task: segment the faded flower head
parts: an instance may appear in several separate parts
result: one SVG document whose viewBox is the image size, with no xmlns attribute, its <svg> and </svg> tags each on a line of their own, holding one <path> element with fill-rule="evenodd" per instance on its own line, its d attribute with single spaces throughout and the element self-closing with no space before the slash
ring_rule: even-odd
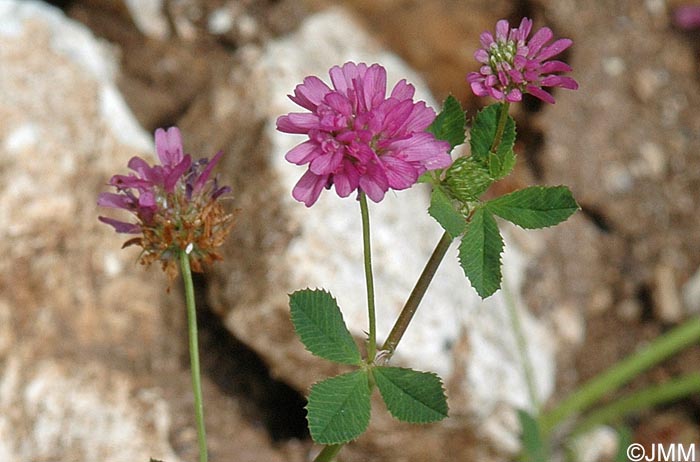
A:
<svg viewBox="0 0 700 462">
<path fill-rule="evenodd" d="M 177 274 L 176 257 L 180 250 L 186 250 L 190 255 L 193 270 L 201 272 L 201 263 L 207 263 L 221 258 L 214 249 L 222 244 L 232 225 L 232 216 L 224 211 L 219 199 L 231 190 L 228 186 L 220 187 L 216 178 L 210 174 L 224 153 L 219 152 L 210 160 L 203 158 L 193 163 L 190 156 L 183 153 L 181 135 L 178 128 L 172 127 L 167 130 L 157 129 L 155 133 L 156 152 L 162 165 L 150 166 L 146 161 L 138 157 L 131 158 L 127 166 L 134 172 L 127 175 L 113 175 L 108 184 L 116 189 L 116 193 L 102 192 L 98 198 L 98 206 L 128 210 L 135 216 L 138 222 L 132 223 L 101 216 L 99 220 L 114 227 L 118 233 L 135 234 L 141 235 L 127 241 L 123 246 L 138 245 L 144 248 L 140 262 L 147 265 L 159 259 L 171 279 Z"/>
<path fill-rule="evenodd" d="M 508 21 L 502 19 L 497 22 L 495 40 L 491 32 L 483 32 L 480 38 L 482 48 L 476 51 L 473 57 L 483 65 L 478 72 L 470 72 L 466 78 L 476 96 L 490 96 L 500 101 L 514 102 L 521 101 L 523 93 L 529 93 L 543 101 L 554 104 L 555 100 L 543 87 L 560 87 L 568 89 L 578 89 L 578 84 L 574 79 L 556 74 L 571 71 L 571 67 L 564 62 L 550 59 L 570 47 L 573 42 L 569 39 L 559 39 L 548 45 L 554 34 L 546 27 L 539 29 L 528 41 L 528 36 L 532 28 L 532 20 L 523 18 L 518 28 L 510 28 Z"/>
<path fill-rule="evenodd" d="M 282 132 L 307 135 L 309 139 L 296 146 L 286 154 L 286 160 L 298 165 L 310 165 L 293 190 L 293 197 L 308 207 L 315 203 L 323 189 L 333 186 L 340 197 L 346 197 L 356 190 L 363 192 L 375 202 L 381 201 L 388 189 L 402 190 L 411 187 L 425 171 L 450 166 L 449 143 L 437 140 L 433 135 L 425 131 L 437 115 L 423 102 L 413 102 L 415 88 L 404 80 L 398 81 L 387 98 L 386 70 L 381 65 L 347 62 L 342 67 L 334 66 L 329 72 L 333 89 L 316 76 L 308 76 L 295 89 L 289 99 L 311 112 L 291 113 L 277 118 L 277 129 Z"/>
</svg>

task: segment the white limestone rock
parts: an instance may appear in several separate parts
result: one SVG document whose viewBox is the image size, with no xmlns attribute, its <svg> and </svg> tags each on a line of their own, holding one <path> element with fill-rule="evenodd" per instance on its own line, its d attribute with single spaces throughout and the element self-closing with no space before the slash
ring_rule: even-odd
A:
<svg viewBox="0 0 700 462">
<path fill-rule="evenodd" d="M 0 392 L 0 461 L 40 460 L 130 462 L 156 457 L 175 462 L 179 460 L 169 443 L 170 412 L 156 388 L 140 386 L 126 370 L 140 368 L 153 359 L 163 337 L 162 313 L 152 307 L 164 291 L 164 280 L 156 279 L 135 265 L 137 250 L 120 251 L 121 238 L 97 220 L 96 196 L 112 173 L 122 170 L 132 155 L 148 156 L 153 146 L 124 103 L 113 82 L 117 63 L 111 49 L 96 38 L 83 26 L 65 17 L 61 11 L 42 2 L 6 0 L 0 3 L 0 145 L 0 224 Z"/>
</svg>

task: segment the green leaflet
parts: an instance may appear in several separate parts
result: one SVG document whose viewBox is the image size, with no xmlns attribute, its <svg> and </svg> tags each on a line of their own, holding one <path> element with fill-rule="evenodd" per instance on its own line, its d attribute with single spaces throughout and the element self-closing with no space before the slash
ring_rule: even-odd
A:
<svg viewBox="0 0 700 462">
<path fill-rule="evenodd" d="M 477 208 L 473 215 L 462 238 L 459 250 L 459 256 L 460 264 L 475 290 L 483 298 L 490 296 L 500 288 L 502 276 L 501 271 L 501 255 L 504 245 L 496 222 L 490 211 L 484 208 Z"/>
<path fill-rule="evenodd" d="M 528 229 L 544 228 L 555 225 L 569 218 L 579 207 L 568 188 L 564 186 L 549 187 L 533 186 L 497 198 L 485 203 L 485 207 L 494 214 L 519 226 Z"/>
<path fill-rule="evenodd" d="M 378 366 L 372 369 L 375 382 L 390 413 L 396 418 L 403 421 L 413 423 L 426 423 L 439 421 L 448 416 L 448 407 L 441 380 L 435 373 L 421 372 L 410 369 L 393 367 Z"/>
<path fill-rule="evenodd" d="M 290 304 L 291 318 L 296 331 L 302 342 L 311 353 L 322 358 L 332 361 L 345 364 L 358 365 L 363 362 L 359 351 L 343 320 L 342 314 L 334 298 L 327 291 L 306 289 L 295 292 L 290 295 Z"/>
<path fill-rule="evenodd" d="M 454 207 L 451 200 L 443 191 L 440 186 L 435 186 L 432 192 L 430 205 L 428 212 L 443 228 L 453 239 L 462 234 L 466 226 L 466 220 Z"/>
<path fill-rule="evenodd" d="M 471 159 L 484 166 L 494 180 L 501 179 L 510 173 L 514 166 L 516 159 L 513 149 L 516 136 L 516 129 L 514 120 L 508 115 L 501 140 L 495 152 L 491 153 L 491 147 L 496 134 L 499 116 L 503 106 L 502 104 L 493 104 L 485 108 L 477 114 L 472 125 L 470 133 Z"/>
<path fill-rule="evenodd" d="M 308 398 L 307 409 L 308 413 L 307 418 L 311 435 L 315 442 L 321 444 L 335 444 L 344 443 L 355 439 L 366 430 L 370 419 L 370 392 L 368 375 L 365 370 L 356 370 L 356 371 L 330 378 L 317 383 L 312 388 Z"/>
<path fill-rule="evenodd" d="M 465 139 L 465 127 L 466 121 L 465 114 L 462 109 L 460 103 L 451 95 L 444 101 L 442 110 L 437 116 L 427 130 L 434 135 L 437 139 L 446 141 L 450 143 L 450 150 L 456 146 L 464 143 Z"/>
</svg>

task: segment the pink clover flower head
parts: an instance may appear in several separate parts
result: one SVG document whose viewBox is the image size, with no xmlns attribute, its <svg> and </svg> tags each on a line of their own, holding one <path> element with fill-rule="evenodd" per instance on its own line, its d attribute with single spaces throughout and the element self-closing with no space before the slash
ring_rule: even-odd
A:
<svg viewBox="0 0 700 462">
<path fill-rule="evenodd" d="M 174 126 L 166 131 L 160 128 L 155 131 L 156 152 L 161 164 L 152 166 L 138 156 L 129 159 L 128 166 L 133 172 L 127 175 L 113 175 L 109 183 L 117 192 L 104 192 L 98 195 L 97 204 L 102 207 L 126 210 L 136 217 L 136 223 L 127 222 L 99 215 L 98 220 L 110 225 L 119 233 L 141 235 L 126 242 L 123 246 L 140 245 L 144 251 L 141 258 L 142 263 L 149 264 L 156 260 L 161 260 L 168 274 L 178 271 L 173 266 L 175 253 L 192 245 L 190 254 L 193 269 L 201 272 L 201 262 L 209 262 L 220 258 L 214 249 L 222 244 L 231 227 L 232 215 L 225 213 L 218 199 L 232 190 L 227 186 L 219 186 L 217 178 L 212 176 L 212 171 L 223 155 L 220 151 L 210 160 L 204 158 L 192 163 L 191 155 L 184 155 L 180 131 Z"/>
<path fill-rule="evenodd" d="M 315 203 L 324 188 L 334 187 L 339 196 L 346 197 L 354 191 L 362 191 L 373 201 L 380 202 L 388 189 L 401 190 L 411 187 L 425 171 L 445 168 L 451 164 L 449 143 L 438 140 L 426 130 L 436 117 L 436 113 L 423 102 L 413 102 L 415 88 L 404 80 L 399 81 L 387 96 L 387 76 L 385 68 L 380 65 L 348 62 L 341 66 L 335 66 L 329 70 L 332 88 L 315 76 L 306 77 L 295 89 L 289 99 L 310 112 L 293 112 L 277 118 L 277 129 L 282 132 L 307 135 L 308 139 L 290 150 L 284 158 L 292 163 L 309 167 L 293 189 L 292 196 L 309 207 Z"/>
<path fill-rule="evenodd" d="M 540 29 L 528 40 L 532 27 L 532 20 L 523 18 L 518 28 L 511 28 L 507 20 L 498 20 L 496 27 L 496 37 L 487 31 L 481 34 L 480 40 L 482 48 L 476 51 L 473 57 L 482 64 L 479 72 L 472 72 L 467 75 L 467 80 L 476 96 L 490 96 L 499 101 L 516 102 L 521 101 L 523 93 L 528 93 L 552 105 L 555 101 L 551 94 L 542 88 L 557 87 L 575 90 L 579 85 L 573 78 L 559 75 L 573 70 L 569 65 L 561 61 L 551 59 L 573 45 L 571 39 L 559 39 L 548 45 L 553 36 L 552 31 L 546 27 Z"/>
<path fill-rule="evenodd" d="M 673 13 L 673 21 L 680 28 L 688 30 L 700 28 L 700 5 L 684 5 L 676 8 Z"/>
</svg>

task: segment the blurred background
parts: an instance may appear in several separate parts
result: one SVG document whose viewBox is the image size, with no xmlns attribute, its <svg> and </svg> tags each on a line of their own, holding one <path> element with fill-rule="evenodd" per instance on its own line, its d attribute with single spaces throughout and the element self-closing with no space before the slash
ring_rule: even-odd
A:
<svg viewBox="0 0 700 462">
<path fill-rule="evenodd" d="M 533 184 L 568 185 L 583 209 L 562 226 L 532 233 L 505 227 L 510 253 L 503 258 L 525 325 L 543 407 L 551 406 L 581 384 L 670 329 L 700 314 L 700 97 L 698 74 L 700 31 L 674 22 L 675 9 L 690 4 L 679 0 L 428 0 L 68 0 L 55 2 L 0 0 L 0 253 L 0 462 L 195 460 L 196 449 L 186 345 L 185 314 L 177 282 L 167 293 L 167 280 L 157 267 L 141 269 L 135 249 L 119 250 L 122 240 L 97 221 L 96 197 L 112 174 L 125 172 L 128 159 L 136 154 L 153 161 L 152 130 L 177 124 L 183 132 L 186 150 L 207 157 L 222 149 L 227 155 L 219 175 L 233 187 L 239 222 L 224 249 L 225 261 L 198 278 L 205 402 L 212 461 L 305 461 L 314 450 L 305 426 L 304 397 L 311 383 L 339 370 L 311 357 L 295 339 L 286 312 L 286 293 L 302 285 L 324 285 L 325 279 L 308 280 L 300 247 L 323 263 L 332 246 L 319 241 L 317 230 L 345 226 L 345 220 L 330 225 L 289 198 L 289 187 L 302 172 L 279 165 L 287 146 L 274 133 L 274 117 L 294 109 L 282 100 L 304 76 L 314 73 L 325 79 L 328 67 L 350 59 L 382 62 L 394 81 L 409 75 L 422 97 L 437 107 L 450 93 L 459 99 L 470 117 L 490 101 L 472 95 L 464 77 L 478 66 L 473 57 L 482 31 L 494 29 L 497 19 L 508 18 L 514 26 L 525 15 L 575 43 L 561 58 L 571 65 L 580 90 L 554 90 L 554 106 L 529 97 L 512 108 L 518 131 L 516 172 L 493 187 L 498 195 Z M 427 302 L 443 319 L 425 319 L 399 362 L 437 370 L 445 378 L 452 414 L 444 423 L 421 427 L 396 423 L 376 406 L 370 431 L 342 452 L 340 461 L 513 460 L 518 449 L 516 407 L 529 407 L 515 343 L 503 316 L 503 296 L 481 306 L 464 279 L 445 291 L 465 292 L 445 307 Z M 700 398 L 697 394 L 631 416 L 625 421 L 637 443 L 700 443 Z M 694 345 L 632 380 L 621 392 L 629 393 L 699 369 L 700 345 Z M 612 461 L 616 436 L 604 429 L 590 437 L 581 460 Z M 379 265 L 405 294 L 401 262 L 379 255 Z M 326 277 L 351 284 L 354 279 L 334 266 Z M 392 220 L 410 220 L 416 211 L 398 211 Z M 362 339 L 362 313 L 353 332 Z M 400 241 L 408 249 L 422 239 Z M 405 276 L 409 290 L 415 273 Z"/>
</svg>

